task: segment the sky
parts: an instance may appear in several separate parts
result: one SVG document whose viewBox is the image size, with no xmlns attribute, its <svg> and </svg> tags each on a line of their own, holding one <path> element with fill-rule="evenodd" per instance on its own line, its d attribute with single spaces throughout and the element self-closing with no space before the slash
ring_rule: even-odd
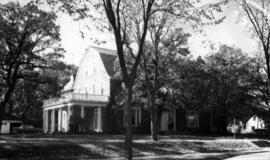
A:
<svg viewBox="0 0 270 160">
<path fill-rule="evenodd" d="M 191 52 L 194 57 L 200 56 L 204 56 L 211 52 L 211 48 L 210 45 L 218 46 L 221 44 L 225 44 L 233 46 L 240 48 L 245 52 L 252 55 L 258 50 L 257 43 L 251 36 L 247 29 L 247 25 L 238 21 L 237 14 L 238 16 L 238 11 L 236 7 L 232 5 L 228 5 L 224 10 L 223 14 L 227 17 L 221 24 L 209 26 L 204 27 L 205 34 L 201 34 L 197 33 L 193 34 L 189 39 L 188 46 Z M 84 30 L 83 24 L 78 22 L 74 22 L 70 17 L 66 15 L 62 15 L 59 19 L 59 23 L 61 26 L 62 43 L 67 52 L 65 56 L 65 62 L 72 63 L 78 65 L 80 60 L 84 53 L 85 49 L 91 45 L 97 45 L 90 41 L 90 37 L 94 37 L 99 39 L 108 40 L 105 44 L 99 46 L 111 49 L 116 49 L 113 37 L 98 31 L 89 31 L 84 38 L 81 37 L 80 30 Z"/>
<path fill-rule="evenodd" d="M 211 44 L 214 44 L 214 46 L 218 46 L 219 44 L 223 44 L 232 45 L 236 47 L 241 48 L 243 51 L 252 55 L 258 50 L 257 43 L 247 30 L 247 25 L 244 23 L 238 22 L 237 16 L 238 14 L 237 6 L 231 5 L 227 5 L 224 9 L 224 14 L 226 18 L 221 24 L 208 26 L 204 26 L 204 34 L 201 34 L 194 32 L 189 39 L 188 44 L 191 54 L 195 57 L 200 56 L 204 56 L 211 52 Z M 98 46 L 90 38 L 102 40 L 106 40 L 106 44 L 102 44 L 99 46 L 111 49 L 116 49 L 114 39 L 112 35 L 106 34 L 101 32 L 94 29 L 90 31 L 86 29 L 83 22 L 79 22 L 72 20 L 72 18 L 67 15 L 61 14 L 58 18 L 56 23 L 61 26 L 60 31 L 62 42 L 62 46 L 66 51 L 64 61 L 73 64 L 78 65 L 87 48 L 91 45 Z M 4 3 L 11 0 L 0 0 L 0 3 Z M 81 31 L 85 31 L 84 33 L 84 37 L 82 36 Z M 25 0 L 19 0 L 20 2 L 25 3 Z"/>
</svg>

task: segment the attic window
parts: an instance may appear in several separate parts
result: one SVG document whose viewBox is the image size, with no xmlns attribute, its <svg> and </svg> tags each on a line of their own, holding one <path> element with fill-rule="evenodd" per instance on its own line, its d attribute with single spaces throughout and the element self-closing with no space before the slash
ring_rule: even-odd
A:
<svg viewBox="0 0 270 160">
<path fill-rule="evenodd" d="M 104 88 L 101 88 L 101 95 L 105 94 L 104 93 Z"/>
<path fill-rule="evenodd" d="M 101 92 L 100 92 L 102 96 L 104 94 L 104 90 L 102 82 L 100 85 L 101 89 Z"/>
</svg>

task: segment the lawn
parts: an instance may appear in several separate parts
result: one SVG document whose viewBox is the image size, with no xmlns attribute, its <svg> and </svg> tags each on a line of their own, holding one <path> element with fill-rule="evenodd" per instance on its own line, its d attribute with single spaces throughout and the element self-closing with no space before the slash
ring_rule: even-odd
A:
<svg viewBox="0 0 270 160">
<path fill-rule="evenodd" d="M 40 134 L 34 135 L 24 135 L 20 134 L 18 135 L 4 135 L 0 136 L 0 159 L 53 159 L 118 159 L 124 155 L 124 136 L 120 135 L 44 135 Z M 135 136 L 133 146 L 134 156 L 138 159 L 195 159 L 214 160 L 227 158 L 243 154 L 248 154 L 249 152 L 260 151 L 260 146 L 253 142 L 260 142 L 259 140 L 241 139 L 237 139 L 235 140 L 231 138 L 221 137 L 194 136 L 176 135 L 174 136 L 160 136 L 160 141 L 156 142 L 152 142 L 149 136 Z"/>
</svg>

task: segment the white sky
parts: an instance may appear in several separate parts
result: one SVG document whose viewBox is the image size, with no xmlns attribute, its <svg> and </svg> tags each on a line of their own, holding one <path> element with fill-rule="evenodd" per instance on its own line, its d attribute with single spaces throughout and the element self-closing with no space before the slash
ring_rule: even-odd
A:
<svg viewBox="0 0 270 160">
<path fill-rule="evenodd" d="M 203 56 L 210 52 L 211 52 L 210 45 L 212 43 L 218 45 L 219 43 L 224 44 L 233 45 L 240 48 L 245 52 L 252 54 L 257 51 L 257 42 L 251 38 L 249 33 L 247 32 L 246 25 L 242 23 L 237 22 L 237 11 L 234 5 L 230 5 L 226 7 L 224 14 L 228 17 L 220 25 L 209 26 L 205 27 L 206 35 L 193 34 L 189 40 L 189 45 L 192 55 L 197 56 Z M 78 65 L 80 60 L 84 53 L 85 49 L 91 45 L 97 45 L 89 38 L 96 38 L 100 40 L 105 40 L 108 42 L 99 46 L 112 49 L 116 49 L 115 44 L 112 36 L 107 36 L 109 35 L 94 30 L 85 32 L 83 39 L 80 32 L 80 31 L 85 29 L 83 24 L 78 22 L 73 21 L 72 18 L 66 15 L 62 15 L 58 18 L 57 22 L 61 27 L 60 31 L 62 40 L 62 44 L 65 50 L 67 51 L 65 55 L 64 61 Z M 0 4 L 1 3 L 11 0 L 0 0 Z M 25 0 L 20 0 L 21 2 L 25 2 Z"/>
</svg>

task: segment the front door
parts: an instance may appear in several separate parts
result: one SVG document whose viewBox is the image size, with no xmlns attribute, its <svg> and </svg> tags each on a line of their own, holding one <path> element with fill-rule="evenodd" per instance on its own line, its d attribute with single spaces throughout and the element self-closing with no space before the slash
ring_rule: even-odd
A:
<svg viewBox="0 0 270 160">
<path fill-rule="evenodd" d="M 164 111 L 162 114 L 161 119 L 161 127 L 160 125 L 161 129 L 160 127 L 161 131 L 167 131 L 169 128 L 169 112 L 168 111 Z"/>
</svg>

